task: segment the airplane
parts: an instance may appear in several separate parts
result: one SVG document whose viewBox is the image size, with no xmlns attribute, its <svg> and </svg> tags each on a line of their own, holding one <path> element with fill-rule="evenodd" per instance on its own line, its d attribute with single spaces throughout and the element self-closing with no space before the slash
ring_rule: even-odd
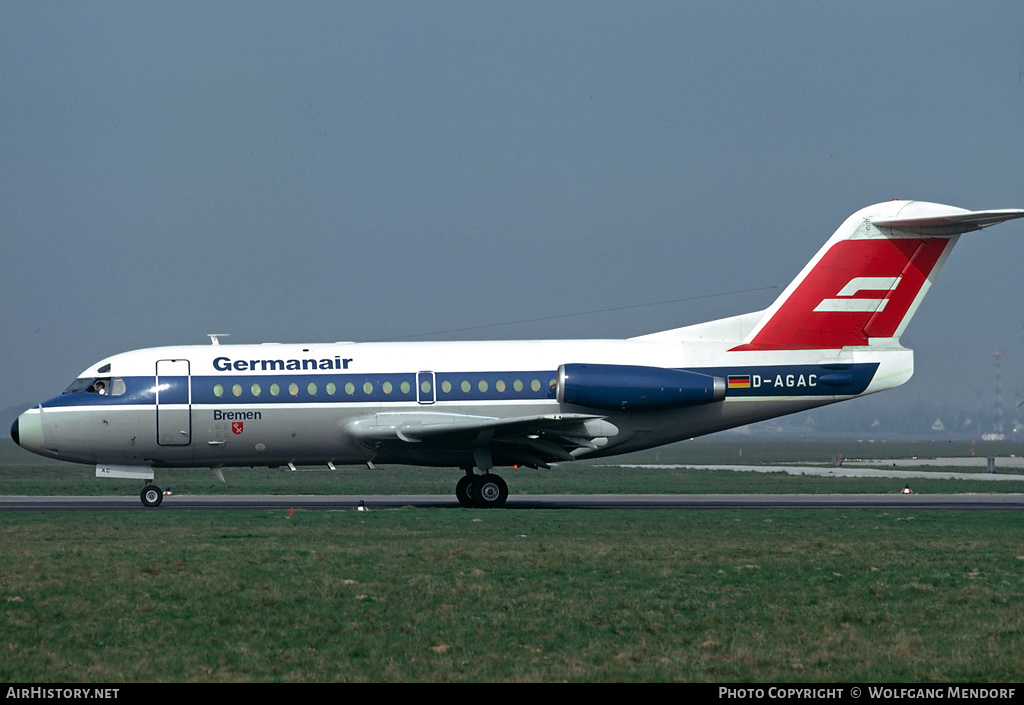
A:
<svg viewBox="0 0 1024 705">
<path fill-rule="evenodd" d="M 11 426 L 12 439 L 23 448 L 46 457 L 95 465 L 97 477 L 142 479 L 141 501 L 150 508 L 161 504 L 164 494 L 153 482 L 155 468 L 208 467 L 223 481 L 222 467 L 367 464 L 386 463 L 459 468 L 464 472 L 454 491 L 462 507 L 504 507 L 510 490 L 494 469 L 500 467 L 549 468 L 552 464 L 638 451 L 890 389 L 905 383 L 913 374 L 913 354 L 899 339 L 961 234 L 1024 216 L 1024 210 L 971 211 L 927 202 L 894 200 L 865 208 L 848 217 L 770 307 L 760 311 L 621 340 L 575 340 L 222 345 L 214 334 L 209 345 L 158 347 L 117 354 L 89 366 L 63 393 L 23 412 Z"/>
</svg>

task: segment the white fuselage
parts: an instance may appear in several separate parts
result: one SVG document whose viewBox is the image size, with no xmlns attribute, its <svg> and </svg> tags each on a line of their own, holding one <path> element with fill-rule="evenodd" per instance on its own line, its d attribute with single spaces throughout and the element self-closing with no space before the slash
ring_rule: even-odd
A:
<svg viewBox="0 0 1024 705">
<path fill-rule="evenodd" d="M 597 447 L 578 449 L 572 457 L 608 455 L 661 445 L 877 391 L 904 382 L 912 373 L 912 352 L 903 349 L 859 351 L 827 355 L 820 352 L 728 352 L 724 343 L 671 343 L 640 340 L 581 340 L 577 341 L 536 341 L 219 345 L 155 348 L 114 355 L 83 371 L 80 380 L 112 379 L 110 393 L 69 392 L 30 410 L 20 419 L 20 444 L 43 454 L 83 463 L 166 466 L 241 466 L 328 463 L 396 462 L 413 464 L 463 466 L 474 464 L 470 446 L 442 442 L 364 439 L 347 432 L 353 422 L 398 414 L 413 414 L 421 420 L 455 417 L 506 419 L 582 414 L 606 420 L 605 435 L 590 435 Z M 724 400 L 670 409 L 590 409 L 557 401 L 558 366 L 575 363 L 692 370 L 727 380 Z M 828 376 L 846 369 L 858 373 L 845 384 L 828 384 Z"/>
</svg>

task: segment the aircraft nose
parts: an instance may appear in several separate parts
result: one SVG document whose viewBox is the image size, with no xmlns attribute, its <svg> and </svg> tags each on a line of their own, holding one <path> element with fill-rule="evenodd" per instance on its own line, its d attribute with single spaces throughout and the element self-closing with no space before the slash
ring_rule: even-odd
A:
<svg viewBox="0 0 1024 705">
<path fill-rule="evenodd" d="M 33 452 L 38 452 L 44 445 L 43 423 L 38 410 L 32 410 L 22 413 L 13 423 L 11 429 L 11 437 L 20 447 Z"/>
</svg>

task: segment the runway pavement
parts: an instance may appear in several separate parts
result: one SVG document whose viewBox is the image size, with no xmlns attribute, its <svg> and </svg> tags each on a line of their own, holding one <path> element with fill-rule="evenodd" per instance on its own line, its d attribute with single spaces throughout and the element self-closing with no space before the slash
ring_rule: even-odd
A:
<svg viewBox="0 0 1024 705">
<path fill-rule="evenodd" d="M 508 498 L 506 509 L 631 509 L 635 510 L 668 509 L 714 510 L 719 509 L 845 509 L 860 508 L 914 510 L 1024 510 L 1024 494 L 950 494 L 946 495 L 892 494 L 752 494 L 680 495 L 624 494 L 610 495 L 513 495 Z M 145 508 L 136 495 L 126 496 L 10 496 L 0 497 L 0 511 L 139 511 L 291 509 L 320 510 L 356 510 L 361 499 L 369 510 L 407 507 L 460 509 L 453 495 L 285 495 L 275 496 L 235 495 L 202 496 L 194 495 L 170 495 L 156 508 Z"/>
<path fill-rule="evenodd" d="M 906 480 L 921 478 L 1020 482 L 1021 493 L 934 494 L 807 494 L 608 494 L 510 495 L 507 509 L 779 509 L 842 509 L 846 508 L 964 510 L 993 509 L 1024 510 L 1024 458 L 1000 458 L 996 474 L 979 471 L 986 466 L 986 458 L 980 458 L 845 461 L 843 467 L 719 465 L 619 465 L 623 467 L 670 469 L 675 468 L 729 470 L 744 472 L 783 472 L 796 475 L 817 475 L 839 477 L 888 477 Z M 454 495 L 170 495 L 155 509 L 143 507 L 137 495 L 122 496 L 0 496 L 0 511 L 55 511 L 78 510 L 109 511 L 148 511 L 234 509 L 266 509 L 355 510 L 361 499 L 370 510 L 406 507 L 460 509 Z M 974 468 L 975 472 L 909 470 L 911 462 L 915 468 L 930 464 Z"/>
</svg>

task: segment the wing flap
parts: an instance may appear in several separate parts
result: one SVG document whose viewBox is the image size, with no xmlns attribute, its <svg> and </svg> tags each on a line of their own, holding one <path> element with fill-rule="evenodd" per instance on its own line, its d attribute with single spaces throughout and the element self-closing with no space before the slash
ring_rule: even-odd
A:
<svg viewBox="0 0 1024 705">
<path fill-rule="evenodd" d="M 416 443 L 435 448 L 439 446 L 471 453 L 479 467 L 490 467 L 492 455 L 534 467 L 547 467 L 547 462 L 572 461 L 580 454 L 595 450 L 606 441 L 594 441 L 618 435 L 619 429 L 601 416 L 582 414 L 554 414 L 505 418 L 428 412 L 396 412 L 375 414 L 346 423 L 343 430 L 367 446 L 408 448 Z"/>
<path fill-rule="evenodd" d="M 494 435 L 512 435 L 537 431 L 552 431 L 557 430 L 580 431 L 580 435 L 592 437 L 616 435 L 607 431 L 617 428 L 606 422 L 597 425 L 588 422 L 601 421 L 604 417 L 585 414 L 558 414 L 505 418 L 456 414 L 403 412 L 376 414 L 349 422 L 345 427 L 350 434 L 361 440 L 384 440 L 397 439 L 412 442 L 459 435 L 472 436 L 488 431 L 493 431 Z"/>
</svg>

